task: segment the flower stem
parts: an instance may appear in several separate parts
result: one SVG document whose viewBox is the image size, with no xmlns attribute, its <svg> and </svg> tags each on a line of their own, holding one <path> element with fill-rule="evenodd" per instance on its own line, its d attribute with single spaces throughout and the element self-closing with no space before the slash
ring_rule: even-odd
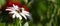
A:
<svg viewBox="0 0 60 26">
<path fill-rule="evenodd" d="M 20 26 L 22 26 L 22 21 L 20 20 L 19 22 Z"/>
</svg>

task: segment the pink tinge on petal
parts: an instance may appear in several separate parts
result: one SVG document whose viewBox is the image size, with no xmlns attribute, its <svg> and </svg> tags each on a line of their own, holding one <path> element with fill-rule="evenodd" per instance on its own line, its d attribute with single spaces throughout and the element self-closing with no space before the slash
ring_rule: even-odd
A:
<svg viewBox="0 0 60 26">
<path fill-rule="evenodd" d="M 10 12 L 14 10 L 10 9 L 6 9 L 6 11 L 10 11 Z"/>
</svg>

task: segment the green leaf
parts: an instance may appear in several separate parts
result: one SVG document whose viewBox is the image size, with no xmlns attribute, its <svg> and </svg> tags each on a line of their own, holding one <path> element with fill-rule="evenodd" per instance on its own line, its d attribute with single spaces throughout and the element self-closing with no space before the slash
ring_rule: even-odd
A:
<svg viewBox="0 0 60 26">
<path fill-rule="evenodd" d="M 23 25 L 25 26 L 29 26 L 29 23 L 27 22 Z"/>
</svg>

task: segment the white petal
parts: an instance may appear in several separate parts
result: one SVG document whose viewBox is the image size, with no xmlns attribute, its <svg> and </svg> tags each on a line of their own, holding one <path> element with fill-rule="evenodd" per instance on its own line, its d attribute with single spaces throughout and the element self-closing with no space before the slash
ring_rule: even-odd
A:
<svg viewBox="0 0 60 26">
<path fill-rule="evenodd" d="M 27 18 L 23 13 L 20 13 L 26 20 Z"/>
<path fill-rule="evenodd" d="M 15 14 L 14 13 L 12 17 L 15 18 Z"/>
<path fill-rule="evenodd" d="M 9 12 L 10 15 L 10 13 L 14 14 L 14 12 Z"/>
<path fill-rule="evenodd" d="M 28 13 L 30 12 L 24 11 L 21 12 L 24 13 Z"/>
<path fill-rule="evenodd" d="M 25 15 L 29 16 L 29 12 L 25 11 L 21 12 Z"/>
<path fill-rule="evenodd" d="M 22 16 L 20 14 L 16 13 L 16 17 L 20 19 L 21 20 L 22 20 Z"/>
<path fill-rule="evenodd" d="M 6 11 L 14 11 L 11 9 L 6 9 Z"/>
<path fill-rule="evenodd" d="M 17 17 L 21 20 L 22 20 L 22 16 Z"/>
<path fill-rule="evenodd" d="M 18 6 L 13 4 L 13 9 L 18 10 Z"/>
<path fill-rule="evenodd" d="M 13 6 L 14 7 L 15 7 L 14 3 Z"/>
<path fill-rule="evenodd" d="M 23 6 L 22 8 L 21 8 L 23 12 L 24 10 Z"/>
</svg>

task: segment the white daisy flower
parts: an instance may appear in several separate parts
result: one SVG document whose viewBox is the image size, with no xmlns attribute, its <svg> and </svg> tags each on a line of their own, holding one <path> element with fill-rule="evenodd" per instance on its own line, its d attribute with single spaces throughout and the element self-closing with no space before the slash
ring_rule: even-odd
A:
<svg viewBox="0 0 60 26">
<path fill-rule="evenodd" d="M 29 18 L 29 20 L 33 21 L 32 16 L 30 13 L 24 10 L 23 6 L 21 9 L 22 9 L 22 12 L 20 14 L 24 14 L 25 16 L 27 16 L 26 18 Z M 24 18 L 25 18 L 25 17 Z"/>
<path fill-rule="evenodd" d="M 20 9 L 22 9 L 22 12 L 18 12 L 20 13 L 16 12 L 19 11 L 19 9 L 19 8 L 16 4 L 16 7 L 13 3 L 13 7 L 7 7 L 12 9 L 6 9 L 6 11 L 12 11 L 8 13 L 10 14 L 14 14 L 12 16 L 14 19 L 16 17 L 20 19 L 21 20 L 22 20 L 22 16 L 26 19 L 27 19 L 27 15 L 29 19 L 32 20 L 30 13 L 26 11 L 25 10 L 23 7 L 21 8 Z M 17 11 L 16 11 L 16 10 L 17 10 Z"/>
<path fill-rule="evenodd" d="M 19 10 L 17 4 L 16 7 L 13 3 L 13 7 L 7 7 L 12 9 L 6 9 L 6 11 L 12 11 L 8 13 L 10 14 L 14 14 L 12 16 L 14 19 L 16 17 L 20 19 L 21 20 L 22 20 L 22 16 L 15 10 Z"/>
</svg>

